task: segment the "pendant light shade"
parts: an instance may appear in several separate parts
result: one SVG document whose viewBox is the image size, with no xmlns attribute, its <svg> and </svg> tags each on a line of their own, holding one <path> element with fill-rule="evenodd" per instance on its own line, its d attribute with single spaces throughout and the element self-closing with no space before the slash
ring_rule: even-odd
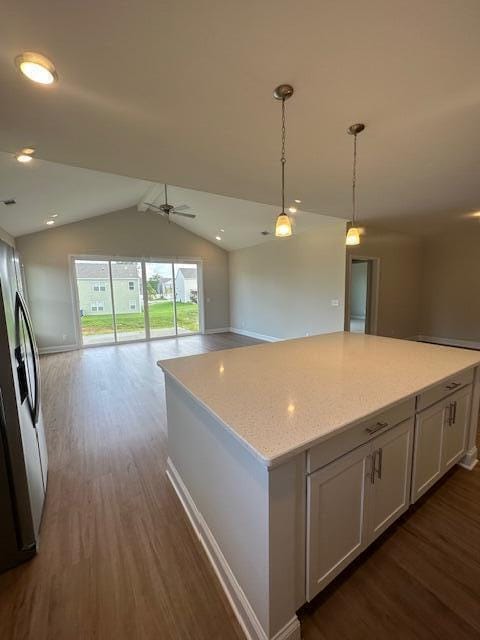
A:
<svg viewBox="0 0 480 640">
<path fill-rule="evenodd" d="M 285 213 L 280 213 L 278 216 L 276 221 L 275 234 L 276 237 L 287 237 L 292 235 L 292 229 L 291 222 L 289 216 Z"/>
<path fill-rule="evenodd" d="M 360 237 L 358 228 L 354 227 L 350 227 L 347 233 L 346 240 L 346 245 L 348 246 L 352 246 L 359 245 L 360 243 Z"/>
<path fill-rule="evenodd" d="M 285 101 L 291 97 L 294 91 L 292 86 L 287 84 L 281 84 L 274 91 L 274 98 L 282 102 L 282 121 L 281 140 L 282 144 L 281 151 L 281 188 L 282 210 L 277 217 L 275 229 L 275 237 L 288 237 L 292 235 L 292 228 L 291 221 L 285 210 L 285 170 L 286 158 L 285 149 L 286 131 L 285 108 Z"/>
<path fill-rule="evenodd" d="M 346 236 L 346 245 L 351 246 L 360 245 L 360 237 L 359 230 L 356 226 L 356 178 L 357 156 L 357 135 L 365 129 L 365 125 L 362 123 L 352 124 L 348 129 L 348 133 L 354 137 L 353 154 L 352 194 L 352 220 Z"/>
</svg>

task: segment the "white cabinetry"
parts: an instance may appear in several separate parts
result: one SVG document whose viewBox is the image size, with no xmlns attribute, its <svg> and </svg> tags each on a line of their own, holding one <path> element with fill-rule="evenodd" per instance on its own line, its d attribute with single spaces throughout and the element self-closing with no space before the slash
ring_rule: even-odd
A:
<svg viewBox="0 0 480 640">
<path fill-rule="evenodd" d="M 466 449 L 466 438 L 470 415 L 471 384 L 416 415 L 415 437 L 412 482 L 412 503 L 422 495 L 449 469 L 461 459 Z"/>
<path fill-rule="evenodd" d="M 413 420 L 410 419 L 308 476 L 307 489 L 307 600 L 311 600 L 321 590 L 371 542 L 408 508 L 409 502 L 413 429 Z"/>
</svg>

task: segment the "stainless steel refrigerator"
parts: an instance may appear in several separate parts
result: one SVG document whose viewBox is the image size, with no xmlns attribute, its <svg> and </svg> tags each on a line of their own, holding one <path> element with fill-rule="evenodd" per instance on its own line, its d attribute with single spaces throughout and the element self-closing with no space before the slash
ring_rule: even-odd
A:
<svg viewBox="0 0 480 640">
<path fill-rule="evenodd" d="M 34 555 L 38 547 L 40 527 L 46 492 L 48 461 L 40 402 L 40 382 L 38 356 L 32 325 L 22 292 L 22 286 L 18 263 L 13 248 L 0 241 L 0 571 L 13 567 Z"/>
</svg>

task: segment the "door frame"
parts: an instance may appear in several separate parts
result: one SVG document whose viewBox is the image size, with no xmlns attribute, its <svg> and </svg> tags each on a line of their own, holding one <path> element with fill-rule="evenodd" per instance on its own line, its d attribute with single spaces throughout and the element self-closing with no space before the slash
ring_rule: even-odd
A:
<svg viewBox="0 0 480 640">
<path fill-rule="evenodd" d="M 367 312 L 366 325 L 366 329 L 365 333 L 372 335 L 377 335 L 378 327 L 378 314 L 379 296 L 380 274 L 380 258 L 376 257 L 359 255 L 347 253 L 346 260 L 345 308 L 344 325 L 344 330 L 350 332 L 351 283 L 352 263 L 355 261 L 361 261 L 368 262 Z"/>
<path fill-rule="evenodd" d="M 127 344 L 195 335 L 205 334 L 205 305 L 203 271 L 203 259 L 195 257 L 173 256 L 153 257 L 155 256 L 128 257 L 115 255 L 69 254 L 68 256 L 70 283 L 72 300 L 72 308 L 74 315 L 74 325 L 76 344 L 77 349 L 92 348 L 122 344 Z M 142 278 L 145 274 L 145 263 L 149 262 L 158 263 L 172 263 L 193 264 L 197 265 L 199 332 L 184 333 L 167 336 L 150 337 L 148 314 L 144 306 L 145 330 L 146 337 L 133 340 L 118 342 L 112 341 L 96 344 L 87 345 L 83 343 L 80 321 L 80 305 L 75 266 L 75 260 L 108 261 L 141 262 Z M 115 327 L 115 319 L 112 307 L 112 319 Z"/>
</svg>

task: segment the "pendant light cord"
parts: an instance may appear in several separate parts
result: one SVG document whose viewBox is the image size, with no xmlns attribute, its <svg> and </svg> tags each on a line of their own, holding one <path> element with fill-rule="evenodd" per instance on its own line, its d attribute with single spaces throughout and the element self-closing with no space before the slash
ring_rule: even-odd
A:
<svg viewBox="0 0 480 640">
<path fill-rule="evenodd" d="M 286 136 L 286 128 L 285 105 L 285 99 L 282 99 L 282 140 L 281 159 L 282 181 L 282 214 L 285 213 L 285 170 L 286 156 L 285 152 Z"/>
<path fill-rule="evenodd" d="M 352 226 L 355 226 L 356 208 L 356 175 L 357 153 L 357 133 L 354 136 L 354 143 L 353 164 L 352 187 Z"/>
</svg>

